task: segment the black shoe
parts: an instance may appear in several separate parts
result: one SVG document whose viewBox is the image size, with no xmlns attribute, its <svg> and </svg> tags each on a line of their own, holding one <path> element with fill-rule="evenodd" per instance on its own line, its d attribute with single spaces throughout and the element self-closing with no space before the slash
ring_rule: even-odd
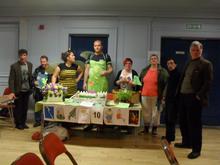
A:
<svg viewBox="0 0 220 165">
<path fill-rule="evenodd" d="M 143 131 L 138 132 L 138 135 L 146 135 L 150 133 L 145 131 L 145 130 L 141 130 Z"/>
<path fill-rule="evenodd" d="M 152 134 L 153 136 L 157 136 L 157 127 L 154 126 L 152 129 Z"/>
<path fill-rule="evenodd" d="M 163 136 L 162 135 L 161 140 L 166 140 L 167 141 L 170 146 L 172 141 L 169 140 L 165 137 L 167 136 Z"/>
<path fill-rule="evenodd" d="M 146 134 L 149 133 L 149 126 L 145 126 L 144 129 L 144 131 Z"/>
<path fill-rule="evenodd" d="M 22 130 L 24 130 L 24 126 L 22 125 L 16 125 L 16 128 Z"/>
<path fill-rule="evenodd" d="M 150 133 L 149 132 L 149 126 L 144 126 L 144 130 L 143 130 L 139 132 L 138 131 L 138 135 L 142 135 Z"/>
<path fill-rule="evenodd" d="M 181 143 L 176 143 L 173 145 L 177 148 L 186 148 L 190 149 L 191 147 L 192 146 Z"/>
<path fill-rule="evenodd" d="M 189 153 L 187 157 L 190 159 L 194 159 L 200 156 L 200 152 L 192 152 L 190 153 Z"/>
<path fill-rule="evenodd" d="M 25 123 L 23 127 L 25 129 L 29 129 L 29 128 Z"/>
<path fill-rule="evenodd" d="M 42 125 L 41 124 L 40 122 L 35 122 L 37 123 L 34 123 L 33 127 L 37 127 Z"/>
</svg>

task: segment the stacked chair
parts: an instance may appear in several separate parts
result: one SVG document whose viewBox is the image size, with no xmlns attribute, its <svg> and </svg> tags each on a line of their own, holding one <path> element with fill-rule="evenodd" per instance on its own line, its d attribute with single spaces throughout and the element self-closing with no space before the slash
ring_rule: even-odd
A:
<svg viewBox="0 0 220 165">
<path fill-rule="evenodd" d="M 72 163 L 74 165 L 78 165 L 76 161 L 71 154 L 66 148 L 63 143 L 56 134 L 52 133 L 49 133 L 40 140 L 39 146 L 40 152 L 43 158 L 46 163 L 46 165 L 55 165 L 55 160 L 58 156 L 62 154 L 66 154 L 69 159 Z M 26 153 L 13 162 L 11 165 L 44 165 L 44 164 L 41 160 L 36 154 L 32 153 Z"/>
<path fill-rule="evenodd" d="M 12 163 L 11 165 L 44 165 L 44 164 L 40 158 L 34 153 L 29 152 L 24 154 L 18 158 L 13 162 Z"/>
<path fill-rule="evenodd" d="M 77 163 L 76 161 L 71 154 L 66 148 L 63 143 L 56 134 L 52 133 L 48 133 L 42 140 L 41 138 L 39 146 L 40 152 L 41 154 L 47 164 L 48 165 L 52 165 L 56 164 L 54 162 L 56 158 L 57 157 L 62 154 L 66 154 L 70 160 L 73 164 L 73 165 L 77 165 Z"/>
</svg>

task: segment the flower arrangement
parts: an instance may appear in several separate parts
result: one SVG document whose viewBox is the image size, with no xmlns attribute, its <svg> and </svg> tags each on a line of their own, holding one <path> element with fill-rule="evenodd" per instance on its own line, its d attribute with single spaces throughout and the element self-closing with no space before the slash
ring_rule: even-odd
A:
<svg viewBox="0 0 220 165">
<path fill-rule="evenodd" d="M 67 91 L 67 87 L 63 87 L 61 84 L 57 83 L 58 84 L 52 83 L 50 83 L 46 85 L 43 89 L 43 93 L 45 97 L 45 100 L 48 102 L 62 102 L 63 100 L 63 96 Z"/>
</svg>

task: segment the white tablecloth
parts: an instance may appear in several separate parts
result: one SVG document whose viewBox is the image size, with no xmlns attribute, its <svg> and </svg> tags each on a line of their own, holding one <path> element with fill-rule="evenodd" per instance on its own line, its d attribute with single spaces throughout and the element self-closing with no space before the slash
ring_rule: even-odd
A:
<svg viewBox="0 0 220 165">
<path fill-rule="evenodd" d="M 138 127 L 140 124 L 141 106 L 137 105 L 133 107 L 125 108 L 120 108 L 113 106 L 106 106 L 96 105 L 88 107 L 79 105 L 74 105 L 63 103 L 53 103 L 41 102 L 43 105 L 43 112 L 44 120 L 51 121 L 70 122 L 74 123 L 87 124 L 100 124 L 113 125 L 130 126 L 134 126 Z"/>
</svg>

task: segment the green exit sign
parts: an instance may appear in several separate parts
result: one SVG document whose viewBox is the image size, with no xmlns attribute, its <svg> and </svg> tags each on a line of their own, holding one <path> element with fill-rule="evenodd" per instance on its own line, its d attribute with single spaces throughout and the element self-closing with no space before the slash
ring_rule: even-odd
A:
<svg viewBox="0 0 220 165">
<path fill-rule="evenodd" d="M 190 29 L 197 30 L 202 28 L 202 25 L 200 24 L 186 24 L 186 29 Z"/>
</svg>

